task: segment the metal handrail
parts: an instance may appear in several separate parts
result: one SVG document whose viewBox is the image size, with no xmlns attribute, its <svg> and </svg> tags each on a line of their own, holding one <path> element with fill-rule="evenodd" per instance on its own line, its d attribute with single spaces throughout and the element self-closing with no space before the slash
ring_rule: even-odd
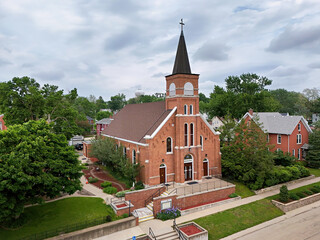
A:
<svg viewBox="0 0 320 240">
<path fill-rule="evenodd" d="M 179 239 L 184 240 L 188 240 L 186 237 L 178 227 L 174 218 L 173 225 L 174 230 L 176 230 L 178 234 L 179 238 Z"/>
<path fill-rule="evenodd" d="M 163 186 L 162 188 L 159 188 L 158 190 L 145 200 L 145 205 L 146 207 L 148 203 L 152 201 L 154 197 L 160 196 L 161 192 L 160 194 L 161 190 L 163 190 Z"/>
<path fill-rule="evenodd" d="M 177 188 L 174 188 L 170 193 L 169 191 L 168 195 L 175 194 L 177 194 Z"/>
<path fill-rule="evenodd" d="M 156 240 L 156 237 L 151 228 L 150 226 L 149 229 L 149 236 L 154 239 Z"/>
</svg>

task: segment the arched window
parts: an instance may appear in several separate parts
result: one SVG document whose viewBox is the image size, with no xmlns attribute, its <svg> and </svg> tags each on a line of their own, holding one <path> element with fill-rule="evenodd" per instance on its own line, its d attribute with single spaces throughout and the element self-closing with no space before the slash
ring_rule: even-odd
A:
<svg viewBox="0 0 320 240">
<path fill-rule="evenodd" d="M 204 137 L 200 136 L 200 141 L 201 149 L 203 152 L 203 138 Z"/>
<path fill-rule="evenodd" d="M 184 138 L 185 146 L 188 146 L 188 125 L 189 124 L 185 123 L 184 128 Z"/>
<path fill-rule="evenodd" d="M 186 105 L 184 105 L 184 114 L 187 115 L 188 113 L 188 106 Z"/>
<path fill-rule="evenodd" d="M 136 164 L 136 152 L 133 148 L 132 153 L 132 163 L 135 164 Z"/>
<path fill-rule="evenodd" d="M 123 147 L 123 155 L 126 156 L 126 147 Z"/>
<path fill-rule="evenodd" d="M 176 94 L 176 87 L 174 83 L 171 83 L 169 87 L 169 96 L 175 96 Z"/>
<path fill-rule="evenodd" d="M 194 89 L 192 83 L 188 82 L 186 84 L 185 82 L 184 89 L 184 95 L 190 96 L 194 95 Z"/>
<path fill-rule="evenodd" d="M 193 115 L 193 105 L 190 105 L 189 110 L 189 114 L 192 115 Z"/>
<path fill-rule="evenodd" d="M 192 122 L 190 125 L 190 146 L 193 146 L 194 144 L 194 125 Z"/>
<path fill-rule="evenodd" d="M 167 148 L 166 152 L 167 150 L 167 153 L 172 153 L 172 141 L 171 137 L 168 137 L 166 141 Z"/>
</svg>

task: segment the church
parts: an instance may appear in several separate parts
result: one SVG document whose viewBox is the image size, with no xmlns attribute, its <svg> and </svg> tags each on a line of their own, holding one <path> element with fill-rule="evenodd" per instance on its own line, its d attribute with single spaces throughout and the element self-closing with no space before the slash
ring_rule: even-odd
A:
<svg viewBox="0 0 320 240">
<path fill-rule="evenodd" d="M 138 163 L 142 166 L 139 178 L 146 186 L 150 186 L 167 183 L 173 183 L 180 184 L 191 181 L 200 180 L 203 178 L 211 176 L 221 176 L 221 159 L 219 135 L 199 112 L 199 74 L 192 73 L 191 70 L 184 35 L 182 27 L 181 31 L 172 74 L 165 77 L 166 85 L 165 101 L 139 104 L 131 104 L 127 105 L 115 115 L 113 120 L 108 127 L 103 130 L 101 134 L 102 136 L 114 139 L 118 145 L 122 145 L 124 153 L 134 164 Z"/>
</svg>

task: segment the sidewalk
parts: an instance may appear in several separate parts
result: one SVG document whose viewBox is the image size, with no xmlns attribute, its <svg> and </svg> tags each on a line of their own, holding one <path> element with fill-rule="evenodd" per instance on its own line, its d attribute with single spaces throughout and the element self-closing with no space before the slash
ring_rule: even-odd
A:
<svg viewBox="0 0 320 240">
<path fill-rule="evenodd" d="M 125 240 L 132 238 L 134 236 L 139 236 L 142 232 L 147 234 L 150 226 L 155 234 L 158 235 L 172 230 L 171 225 L 172 227 L 173 220 L 163 221 L 156 219 L 145 222 L 141 223 L 139 226 L 121 231 L 122 232 L 115 233 L 111 235 L 107 235 L 103 237 L 97 238 L 100 240 L 114 239 Z M 217 206 L 197 212 L 190 214 L 182 216 L 176 219 L 176 223 L 178 224 L 194 220 L 195 219 L 213 214 L 229 209 L 233 208 L 253 202 L 279 193 L 279 190 L 275 190 L 256 195 L 236 201 Z M 288 186 L 289 190 L 314 183 L 320 182 L 320 176 L 312 179 L 308 180 Z M 281 216 L 279 221 L 281 221 L 282 217 L 285 217 L 289 214 L 295 214 L 300 211 L 298 209 Z M 273 220 L 263 223 L 259 225 L 267 224 Z M 117 238 L 110 238 L 114 236 Z M 302 212 L 305 209 L 301 209 Z M 277 217 L 274 221 L 277 221 Z"/>
</svg>

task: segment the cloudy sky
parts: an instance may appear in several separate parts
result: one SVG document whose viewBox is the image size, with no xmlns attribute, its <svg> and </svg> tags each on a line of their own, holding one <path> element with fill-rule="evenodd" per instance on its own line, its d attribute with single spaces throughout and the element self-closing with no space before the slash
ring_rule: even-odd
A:
<svg viewBox="0 0 320 240">
<path fill-rule="evenodd" d="M 77 88 L 80 96 L 102 96 L 106 100 L 119 93 L 124 93 L 128 98 L 133 97 L 136 90 L 140 87 L 146 93 L 165 92 L 165 76 L 171 74 L 180 31 L 179 19 L 184 18 L 185 25 L 184 30 L 192 72 L 200 74 L 200 91 L 206 94 L 212 92 L 214 85 L 224 86 L 224 79 L 228 76 L 250 72 L 265 76 L 273 80 L 271 89 L 284 88 L 288 90 L 301 91 L 306 88 L 320 87 L 320 0 L 262 0 L 258 1 L 232 0 L 182 0 L 123 1 L 119 0 L 57 0 L 53 1 L 41 0 L 0 0 L 0 81 L 7 81 L 16 76 L 28 76 L 34 78 L 41 84 L 47 83 L 57 85 L 66 91 Z"/>
</svg>

